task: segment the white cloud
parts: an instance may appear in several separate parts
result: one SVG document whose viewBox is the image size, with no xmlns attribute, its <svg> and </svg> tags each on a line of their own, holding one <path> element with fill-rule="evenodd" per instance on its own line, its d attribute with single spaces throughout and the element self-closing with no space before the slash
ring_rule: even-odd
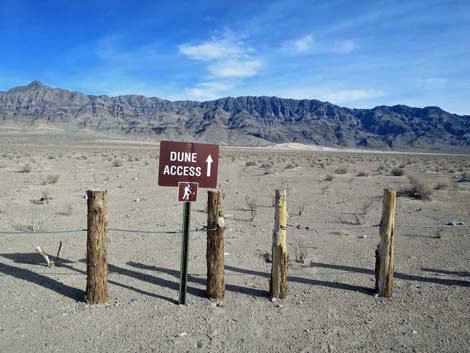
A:
<svg viewBox="0 0 470 353">
<path fill-rule="evenodd" d="M 284 42 L 281 46 L 281 50 L 286 53 L 291 54 L 348 54 L 355 50 L 359 47 L 357 43 L 353 40 L 334 40 L 330 41 L 324 40 L 316 41 L 313 35 L 306 35 L 302 37 L 294 40 Z"/>
<path fill-rule="evenodd" d="M 210 100 L 220 98 L 223 93 L 232 89 L 235 86 L 232 84 L 215 81 L 207 81 L 209 82 L 204 82 L 197 85 L 197 86 L 187 90 L 188 93 L 192 99 L 201 100 Z"/>
<path fill-rule="evenodd" d="M 373 89 L 347 89 L 329 92 L 325 92 L 324 99 L 336 103 L 352 102 L 355 101 L 364 100 L 381 97 L 385 95 L 384 91 Z"/>
<path fill-rule="evenodd" d="M 183 54 L 194 60 L 209 61 L 213 60 L 233 57 L 237 57 L 243 54 L 243 49 L 236 45 L 238 43 L 234 43 L 226 39 L 220 40 L 213 39 L 213 40 L 196 45 L 190 45 L 184 44 L 179 46 L 179 51 Z"/>
<path fill-rule="evenodd" d="M 419 82 L 422 88 L 427 89 L 441 89 L 446 87 L 448 82 L 449 81 L 445 78 L 433 77 L 435 78 L 428 78 L 419 80 Z"/>
<path fill-rule="evenodd" d="M 302 37 L 294 40 L 288 41 L 283 43 L 282 48 L 283 51 L 291 53 L 292 52 L 299 54 L 307 52 L 311 49 L 314 42 L 314 37 L 311 35 L 306 35 Z"/>
<path fill-rule="evenodd" d="M 239 77 L 239 78 L 255 76 L 257 72 L 261 69 L 263 65 L 262 61 L 257 59 L 251 60 L 250 59 L 246 60 L 234 59 L 231 58 L 226 60 L 220 61 L 208 66 L 208 70 L 213 76 L 218 78 Z"/>
<path fill-rule="evenodd" d="M 186 91 L 193 99 L 204 100 L 219 98 L 240 84 L 241 79 L 256 76 L 264 66 L 263 60 L 255 55 L 255 51 L 245 43 L 243 39 L 238 38 L 229 31 L 220 36 L 214 36 L 210 40 L 195 44 L 183 44 L 178 47 L 180 53 L 193 60 L 201 61 L 205 63 L 208 74 L 203 81 L 188 89 Z"/>
<path fill-rule="evenodd" d="M 348 54 L 352 52 L 354 50 L 358 48 L 358 47 L 357 43 L 352 40 L 346 40 L 342 41 L 339 41 L 335 43 L 331 46 L 330 51 L 334 53 L 344 54 Z"/>
<path fill-rule="evenodd" d="M 385 91 L 374 89 L 346 89 L 324 88 L 313 88 L 308 87 L 304 88 L 296 88 L 292 89 L 285 89 L 275 94 L 282 97 L 298 99 L 317 99 L 323 101 L 329 101 L 335 104 L 339 104 L 352 102 L 372 99 L 385 96 Z"/>
<path fill-rule="evenodd" d="M 193 45 L 187 44 L 183 44 L 179 46 L 180 53 L 194 60 L 208 62 L 207 69 L 212 76 L 216 78 L 233 77 L 237 77 L 241 78 L 254 76 L 263 68 L 263 63 L 261 59 L 253 55 L 254 50 L 248 46 L 240 39 L 238 39 L 230 33 L 226 33 L 221 37 L 214 37 L 210 40 L 205 42 Z"/>
</svg>

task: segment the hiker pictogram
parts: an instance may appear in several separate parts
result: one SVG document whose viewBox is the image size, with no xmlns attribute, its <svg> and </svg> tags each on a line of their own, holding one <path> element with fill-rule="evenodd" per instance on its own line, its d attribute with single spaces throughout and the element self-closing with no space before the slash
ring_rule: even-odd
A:
<svg viewBox="0 0 470 353">
<path fill-rule="evenodd" d="M 186 184 L 185 188 L 184 186 L 184 191 L 183 200 L 184 200 L 188 201 L 191 195 L 191 186 L 188 184 Z"/>
<path fill-rule="evenodd" d="M 188 202 L 192 202 L 196 201 L 197 197 L 197 195 L 198 183 L 192 182 L 180 182 L 178 185 L 178 201 Z"/>
</svg>

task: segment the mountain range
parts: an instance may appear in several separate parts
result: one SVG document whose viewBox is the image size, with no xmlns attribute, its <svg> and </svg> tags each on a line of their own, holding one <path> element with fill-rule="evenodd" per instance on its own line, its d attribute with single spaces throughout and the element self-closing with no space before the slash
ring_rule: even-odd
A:
<svg viewBox="0 0 470 353">
<path fill-rule="evenodd" d="M 387 150 L 409 150 L 470 153 L 470 116 L 451 114 L 438 107 L 413 108 L 404 105 L 380 106 L 370 109 L 351 109 L 316 100 L 298 100 L 264 96 L 228 97 L 206 102 L 190 101 L 173 101 L 136 95 L 125 95 L 116 97 L 87 95 L 77 92 L 47 86 L 38 81 L 33 81 L 29 85 L 16 87 L 0 94 L 0 129 L 2 122 L 19 123 L 34 126 L 44 123 L 56 125 L 76 131 L 87 129 L 114 134 L 157 139 L 192 140 L 210 142 L 225 145 L 259 146 L 271 144 L 292 142 L 333 147 L 364 148 Z"/>
</svg>

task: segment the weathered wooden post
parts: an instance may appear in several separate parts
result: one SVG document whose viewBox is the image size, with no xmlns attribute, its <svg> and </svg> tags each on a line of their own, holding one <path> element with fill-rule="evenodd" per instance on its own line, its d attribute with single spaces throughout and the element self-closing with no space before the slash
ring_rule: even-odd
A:
<svg viewBox="0 0 470 353">
<path fill-rule="evenodd" d="M 207 251 L 206 255 L 207 265 L 207 297 L 210 299 L 223 300 L 225 295 L 224 274 L 224 227 L 223 204 L 223 193 L 219 191 L 208 191 L 208 211 L 207 234 Z"/>
<path fill-rule="evenodd" d="M 288 256 L 286 242 L 287 218 L 286 197 L 286 190 L 276 190 L 275 195 L 275 227 L 273 232 L 272 253 L 272 269 L 270 281 L 270 294 L 272 298 L 285 299 L 287 296 L 287 280 L 288 260 Z"/>
<path fill-rule="evenodd" d="M 394 227 L 396 203 L 396 190 L 384 189 L 383 209 L 379 232 L 380 236 L 380 242 L 376 251 L 376 268 L 375 272 L 376 278 L 376 289 L 379 295 L 387 298 L 391 297 L 393 292 L 394 270 Z"/>
<path fill-rule="evenodd" d="M 86 258 L 87 270 L 86 294 L 85 299 L 89 304 L 97 304 L 106 303 L 108 298 L 107 277 L 108 270 L 107 266 L 106 253 L 107 218 L 106 209 L 106 191 L 93 191 L 87 190 L 87 205 L 88 209 L 87 220 L 87 254 Z"/>
</svg>

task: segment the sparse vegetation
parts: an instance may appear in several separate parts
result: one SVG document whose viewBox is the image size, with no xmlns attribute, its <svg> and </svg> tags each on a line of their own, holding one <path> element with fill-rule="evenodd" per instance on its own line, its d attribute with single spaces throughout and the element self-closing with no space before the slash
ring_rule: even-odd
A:
<svg viewBox="0 0 470 353">
<path fill-rule="evenodd" d="M 391 175 L 394 176 L 403 176 L 405 173 L 405 169 L 399 166 L 398 167 L 394 167 L 391 171 Z"/>
<path fill-rule="evenodd" d="M 256 199 L 248 195 L 246 195 L 245 198 L 246 203 L 248 207 L 248 209 L 251 213 L 251 216 L 250 221 L 252 221 L 255 219 L 257 212 L 257 204 Z"/>
<path fill-rule="evenodd" d="M 49 175 L 45 178 L 42 180 L 41 184 L 43 185 L 56 184 L 58 181 L 60 177 L 60 175 L 56 174 L 54 175 Z"/>
<path fill-rule="evenodd" d="M 15 226 L 16 229 L 20 231 L 24 231 L 37 232 L 41 231 L 44 229 L 44 225 L 46 218 L 40 215 L 37 207 L 35 207 L 31 215 L 31 221 L 29 224 L 25 225 L 19 225 Z"/>
<path fill-rule="evenodd" d="M 71 203 L 67 203 L 64 207 L 64 209 L 58 214 L 66 216 L 71 216 L 73 213 L 73 207 Z"/>
<path fill-rule="evenodd" d="M 43 189 L 41 196 L 41 200 L 46 202 L 46 203 L 53 198 L 50 197 L 50 195 L 49 191 L 50 190 L 46 189 L 44 191 Z"/>
<path fill-rule="evenodd" d="M 21 169 L 20 170 L 21 173 L 30 173 L 32 170 L 32 165 L 30 163 L 26 163 L 28 164 L 23 165 Z"/>
<path fill-rule="evenodd" d="M 300 263 L 304 264 L 308 254 L 308 249 L 303 241 L 297 239 L 296 242 L 294 250 L 295 250 L 295 261 L 299 263 Z"/>
<path fill-rule="evenodd" d="M 295 163 L 289 162 L 284 168 L 285 170 L 290 169 L 296 168 L 297 166 L 297 164 Z"/>
<path fill-rule="evenodd" d="M 272 169 L 273 163 L 270 161 L 266 161 L 261 164 L 261 167 L 264 171 L 264 175 L 270 174 L 272 173 Z"/>
<path fill-rule="evenodd" d="M 349 170 L 345 167 L 340 167 L 336 169 L 335 169 L 334 173 L 337 174 L 346 174 L 348 171 Z"/>
<path fill-rule="evenodd" d="M 470 182 L 470 172 L 466 172 L 462 173 L 460 177 L 459 182 Z"/>
<path fill-rule="evenodd" d="M 118 159 L 115 159 L 113 162 L 113 167 L 122 167 L 123 165 L 123 161 Z"/>
<path fill-rule="evenodd" d="M 452 183 L 450 179 L 447 177 L 441 180 L 435 185 L 434 189 L 437 190 L 447 189 L 451 187 Z"/>
<path fill-rule="evenodd" d="M 433 189 L 426 181 L 416 176 L 410 175 L 409 174 L 408 178 L 410 185 L 410 187 L 400 192 L 399 194 L 406 195 L 418 199 L 426 200 L 430 200 Z"/>
<path fill-rule="evenodd" d="M 365 177 L 369 176 L 369 173 L 365 171 L 359 171 L 357 175 L 359 177 Z"/>
<path fill-rule="evenodd" d="M 326 174 L 324 181 L 326 181 L 331 182 L 334 178 L 334 176 L 330 174 L 328 174 L 327 176 Z"/>
</svg>

